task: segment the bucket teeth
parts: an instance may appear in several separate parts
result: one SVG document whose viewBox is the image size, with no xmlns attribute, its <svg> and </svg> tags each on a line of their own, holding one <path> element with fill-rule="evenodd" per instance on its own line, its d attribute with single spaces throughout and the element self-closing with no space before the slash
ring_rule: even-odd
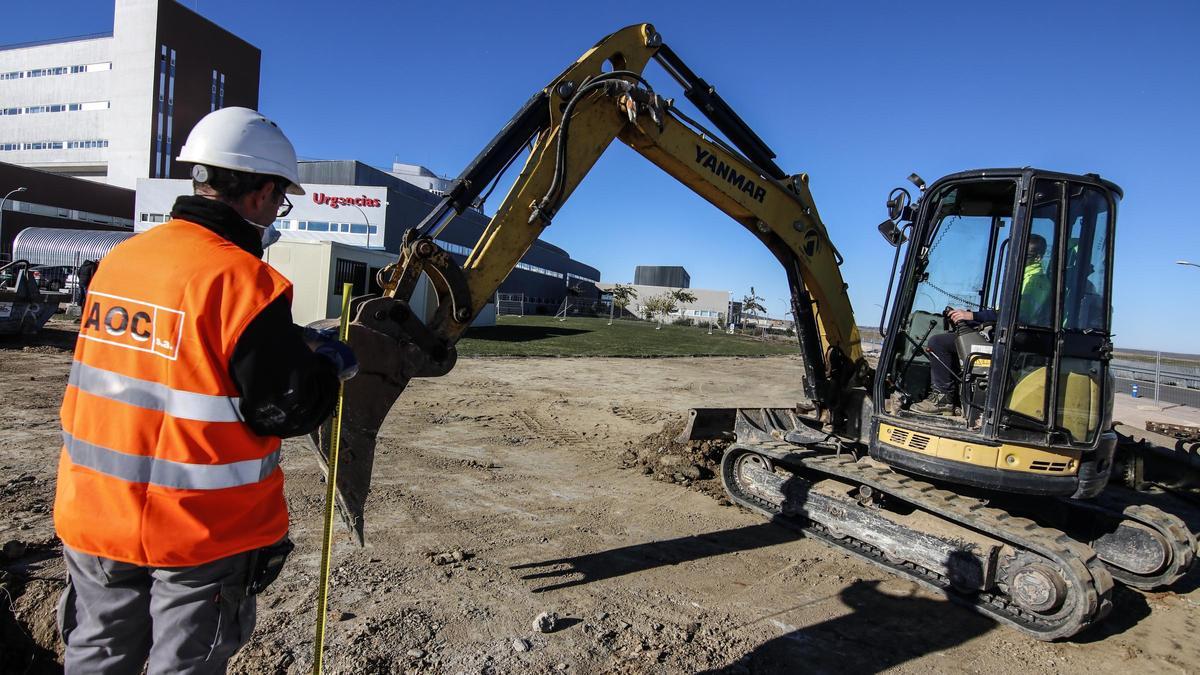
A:
<svg viewBox="0 0 1200 675">
<path fill-rule="evenodd" d="M 364 508 L 370 488 L 378 429 L 404 387 L 388 381 L 377 373 L 366 372 L 360 365 L 360 373 L 345 384 L 336 486 L 337 503 L 342 519 L 361 547 L 365 543 L 364 524 Z M 329 419 L 311 435 L 322 469 L 328 478 L 329 458 L 333 427 L 333 420 Z"/>
</svg>

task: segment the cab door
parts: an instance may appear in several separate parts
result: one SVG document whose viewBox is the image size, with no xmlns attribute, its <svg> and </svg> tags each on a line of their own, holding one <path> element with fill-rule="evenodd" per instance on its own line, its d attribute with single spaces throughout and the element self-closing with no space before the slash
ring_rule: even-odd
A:
<svg viewBox="0 0 1200 675">
<path fill-rule="evenodd" d="M 1107 378 L 1110 340 L 1112 239 L 1115 220 L 1115 194 L 1107 185 L 1036 173 L 1023 181 L 1018 218 L 1022 226 L 1008 253 L 998 346 L 1003 345 L 1003 386 L 992 390 L 999 399 L 993 407 L 996 435 L 999 439 L 1040 446 L 1095 447 L 1100 433 L 1110 423 L 1112 394 Z"/>
<path fill-rule="evenodd" d="M 932 338 L 949 330 L 942 313 L 947 306 L 994 314 L 1000 307 L 1004 261 L 1011 247 L 1013 216 L 1021 174 L 977 173 L 944 178 L 929 188 L 916 219 L 904 269 L 881 357 L 875 397 L 883 414 L 904 416 L 908 405 L 925 397 L 931 386 L 931 357 L 925 350 Z M 977 418 L 982 401 L 971 407 L 970 419 L 923 420 L 977 432 L 983 422 Z M 968 365 L 968 370 L 991 369 L 990 359 L 983 358 Z M 960 389 L 966 389 L 966 379 L 957 361 L 953 363 Z"/>
</svg>

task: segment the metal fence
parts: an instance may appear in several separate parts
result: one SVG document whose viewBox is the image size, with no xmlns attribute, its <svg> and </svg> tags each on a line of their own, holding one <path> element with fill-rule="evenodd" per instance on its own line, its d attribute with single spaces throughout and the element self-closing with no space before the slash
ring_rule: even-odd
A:
<svg viewBox="0 0 1200 675">
<path fill-rule="evenodd" d="M 1160 405 L 1181 405 L 1200 407 L 1200 367 L 1173 363 L 1165 365 L 1161 363 L 1161 355 L 1157 355 L 1154 363 L 1115 359 L 1110 364 L 1110 369 L 1116 379 L 1116 391 L 1140 398 L 1146 399 Z"/>
<path fill-rule="evenodd" d="M 495 303 L 498 317 L 507 315 L 520 316 L 524 316 L 525 298 L 523 293 L 503 293 L 497 292 L 495 298 Z"/>
</svg>

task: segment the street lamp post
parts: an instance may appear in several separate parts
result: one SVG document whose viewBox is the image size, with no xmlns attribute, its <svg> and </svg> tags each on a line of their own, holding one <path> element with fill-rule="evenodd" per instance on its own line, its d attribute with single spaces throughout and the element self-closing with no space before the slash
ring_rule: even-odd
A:
<svg viewBox="0 0 1200 675">
<path fill-rule="evenodd" d="M 1180 265 L 1189 266 L 1200 268 L 1200 264 L 1188 261 L 1182 260 L 1176 260 L 1176 264 Z"/>
<path fill-rule="evenodd" d="M 370 226 L 369 220 L 362 208 L 353 204 L 349 204 L 359 211 L 363 218 L 366 225 L 366 248 L 369 249 L 370 247 Z"/>
<path fill-rule="evenodd" d="M 2 247 L 3 240 L 2 235 L 3 229 L 2 231 L 3 211 L 4 205 L 13 194 L 26 191 L 26 187 L 22 186 L 9 191 L 0 201 L 0 247 Z"/>
</svg>

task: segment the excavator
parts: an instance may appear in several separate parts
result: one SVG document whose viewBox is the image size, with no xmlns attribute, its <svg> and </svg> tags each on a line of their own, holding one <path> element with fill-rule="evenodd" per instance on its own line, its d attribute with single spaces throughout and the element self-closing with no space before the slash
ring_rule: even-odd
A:
<svg viewBox="0 0 1200 675">
<path fill-rule="evenodd" d="M 1178 517 L 1105 489 L 1113 466 L 1111 351 L 1111 269 L 1119 187 L 1095 174 L 1077 175 L 1027 168 L 965 171 L 928 183 L 913 174 L 917 199 L 905 187 L 892 191 L 880 231 L 895 250 L 881 332 L 886 336 L 876 366 L 867 362 L 840 266 L 843 260 L 817 210 L 806 173 L 789 174 L 775 163 L 775 154 L 710 85 L 693 72 L 648 23 L 609 34 L 525 103 L 466 169 L 424 220 L 405 234 L 397 261 L 378 272 L 381 293 L 352 299 L 348 340 L 361 362 L 358 376 L 346 383 L 336 486 L 339 511 L 361 544 L 377 435 L 384 418 L 412 378 L 443 376 L 456 365 L 455 344 L 614 139 L 621 141 L 753 233 L 779 261 L 788 281 L 803 369 L 804 401 L 789 409 L 693 409 L 684 437 L 726 440 L 719 474 L 732 500 L 1044 641 L 1069 637 L 1101 620 L 1110 610 L 1114 580 L 1142 590 L 1170 585 L 1187 573 L 1195 556 L 1196 540 Z M 434 241 L 441 230 L 478 200 L 523 153 L 526 162 L 471 252 L 461 264 Z M 953 369 L 959 403 L 953 414 L 929 415 L 911 409 L 930 391 L 932 336 L 952 332 L 962 366 Z M 651 60 L 661 66 L 714 128 L 707 128 L 656 91 L 642 74 Z M 1041 268 L 1048 294 L 1037 313 L 1025 309 L 1036 300 L 1023 289 L 1031 264 Z M 983 325 L 950 321 L 946 305 L 995 311 L 996 319 Z M 410 304 L 423 276 L 437 297 L 436 309 L 421 317 Z M 327 466 L 332 424 L 313 434 L 317 452 Z M 1034 237 L 1046 243 L 1037 261 L 1028 259 Z"/>
</svg>

